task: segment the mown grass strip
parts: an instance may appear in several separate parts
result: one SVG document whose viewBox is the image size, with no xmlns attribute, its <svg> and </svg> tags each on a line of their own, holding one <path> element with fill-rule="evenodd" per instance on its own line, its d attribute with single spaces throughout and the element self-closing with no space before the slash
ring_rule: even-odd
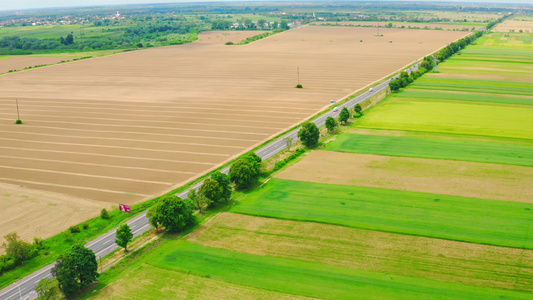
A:
<svg viewBox="0 0 533 300">
<path fill-rule="evenodd" d="M 493 93 L 497 93 L 533 96 L 533 84 L 528 83 L 501 81 L 483 80 L 461 79 L 426 77 L 424 77 L 414 83 L 413 87 L 417 88 L 441 90 L 466 91 Z"/>
<path fill-rule="evenodd" d="M 345 133 L 338 136 L 334 141 L 330 142 L 325 145 L 326 150 L 341 152 L 386 155 L 390 156 L 411 157 L 454 160 L 504 164 L 527 166 L 533 166 L 533 144 L 530 146 L 499 142 L 458 140 L 433 138 L 387 136 L 375 135 L 364 135 Z"/>
<path fill-rule="evenodd" d="M 448 283 L 417 278 L 343 268 L 306 262 L 297 260 L 254 255 L 197 245 L 183 241 L 179 241 L 159 251 L 159 255 L 153 257 L 148 263 L 163 269 L 173 270 L 241 285 L 290 294 L 307 296 L 328 299 L 350 299 L 357 295 L 363 298 L 382 299 L 527 299 L 531 294 Z"/>
<path fill-rule="evenodd" d="M 494 245 L 521 248 L 533 249 L 533 204 L 463 197 L 447 195 L 333 184 L 327 184 L 279 179 L 274 178 L 259 190 L 246 196 L 238 205 L 230 210 L 237 213 L 294 220 L 311 221 L 375 230 Z"/>
<path fill-rule="evenodd" d="M 414 87 L 400 92 L 394 95 L 395 98 L 410 99 L 423 99 L 432 100 L 430 99 L 445 100 L 470 101 L 475 102 L 486 102 L 508 104 L 533 105 L 533 98 L 529 97 L 523 97 L 499 95 L 494 95 L 478 93 L 455 93 L 432 90 L 419 90 Z"/>
</svg>

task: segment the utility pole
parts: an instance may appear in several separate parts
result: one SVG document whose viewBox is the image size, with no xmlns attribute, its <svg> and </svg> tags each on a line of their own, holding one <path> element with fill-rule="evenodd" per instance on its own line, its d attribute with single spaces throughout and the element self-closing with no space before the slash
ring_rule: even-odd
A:
<svg viewBox="0 0 533 300">
<path fill-rule="evenodd" d="M 18 99 L 16 99 L 17 114 L 17 120 L 20 120 L 19 107 L 18 103 Z"/>
<path fill-rule="evenodd" d="M 300 84 L 299 75 L 299 66 L 297 66 L 297 74 L 298 86 Z"/>
</svg>

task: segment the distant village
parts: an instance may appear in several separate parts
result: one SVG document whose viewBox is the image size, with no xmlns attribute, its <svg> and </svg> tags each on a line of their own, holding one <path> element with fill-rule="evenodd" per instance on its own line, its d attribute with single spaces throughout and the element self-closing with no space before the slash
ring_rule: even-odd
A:
<svg viewBox="0 0 533 300">
<path fill-rule="evenodd" d="M 350 13 L 339 15 L 332 13 L 323 13 L 317 14 L 303 13 L 269 12 L 267 16 L 278 16 L 283 19 L 287 19 L 289 27 L 299 26 L 305 23 L 316 21 L 385 21 L 408 22 L 442 22 L 444 21 L 455 22 L 459 21 L 449 18 L 435 18 L 427 17 L 415 18 L 408 16 L 378 16 L 359 13 Z M 0 27 L 23 26 L 41 26 L 64 25 L 86 25 L 91 24 L 99 26 L 116 24 L 127 19 L 131 16 L 124 15 L 118 12 L 104 16 L 71 16 L 67 15 L 63 16 L 50 16 L 40 17 L 32 16 L 24 17 L 24 13 L 16 13 L 17 17 L 11 17 L 10 19 L 0 20 Z M 236 22 L 230 27 L 235 28 L 242 27 L 243 24 Z M 252 21 L 256 26 L 258 21 Z"/>
</svg>

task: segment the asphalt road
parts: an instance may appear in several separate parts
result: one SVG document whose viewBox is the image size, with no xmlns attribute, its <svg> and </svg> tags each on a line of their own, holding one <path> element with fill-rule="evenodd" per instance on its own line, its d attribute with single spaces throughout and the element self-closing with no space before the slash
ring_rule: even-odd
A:
<svg viewBox="0 0 533 300">
<path fill-rule="evenodd" d="M 0 291 L 0 300 L 31 299 L 38 298 L 34 288 L 41 279 L 52 277 L 51 270 L 55 264 L 51 264 L 33 273 L 1 290 Z M 343 107 L 351 109 L 357 104 L 362 102 L 377 93 L 382 91 L 387 88 L 391 79 L 382 83 L 354 98 L 341 105 L 331 104 L 332 107 L 338 107 L 338 111 L 333 111 L 333 109 L 312 121 L 319 127 L 323 126 L 328 116 L 337 118 Z M 115 237 L 116 229 L 102 235 L 96 239 L 87 243 L 85 246 L 94 251 L 98 260 L 120 247 L 115 244 Z M 264 160 L 269 158 L 286 148 L 285 138 L 289 137 L 296 141 L 298 140 L 297 134 L 300 128 L 300 126 L 258 150 L 256 154 Z M 149 230 L 151 228 L 145 211 L 127 222 L 136 237 Z M 188 191 L 185 191 L 176 195 L 182 198 L 186 198 Z M 192 186 L 191 188 L 198 189 L 202 183 L 201 182 Z M 229 166 L 220 171 L 226 174 L 229 172 Z M 413 71 L 418 69 L 418 64 L 407 70 Z"/>
</svg>

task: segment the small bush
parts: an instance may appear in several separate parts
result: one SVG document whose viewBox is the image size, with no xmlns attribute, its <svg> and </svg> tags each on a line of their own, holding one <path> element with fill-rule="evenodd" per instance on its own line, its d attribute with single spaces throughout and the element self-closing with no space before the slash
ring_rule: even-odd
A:
<svg viewBox="0 0 533 300">
<path fill-rule="evenodd" d="M 229 41 L 224 44 L 226 45 L 234 45 L 234 43 L 230 41 Z"/>
<path fill-rule="evenodd" d="M 69 229 L 70 232 L 73 233 L 79 233 L 81 231 L 79 227 L 80 226 L 75 225 L 73 227 L 72 225 Z"/>
<path fill-rule="evenodd" d="M 16 124 L 23 124 L 21 120 L 19 119 L 17 119 L 15 123 Z"/>
<path fill-rule="evenodd" d="M 38 249 L 43 249 L 44 247 L 44 241 L 42 239 L 35 237 L 34 238 L 34 246 Z"/>
<path fill-rule="evenodd" d="M 304 87 L 300 84 L 298 84 L 297 83 L 296 88 L 300 88 L 300 89 Z"/>
<path fill-rule="evenodd" d="M 109 219 L 109 214 L 107 210 L 106 209 L 102 209 L 101 212 L 100 217 L 103 219 Z"/>
<path fill-rule="evenodd" d="M 84 229 L 85 230 L 89 228 L 89 224 L 85 223 L 82 225 L 83 230 Z"/>
</svg>

